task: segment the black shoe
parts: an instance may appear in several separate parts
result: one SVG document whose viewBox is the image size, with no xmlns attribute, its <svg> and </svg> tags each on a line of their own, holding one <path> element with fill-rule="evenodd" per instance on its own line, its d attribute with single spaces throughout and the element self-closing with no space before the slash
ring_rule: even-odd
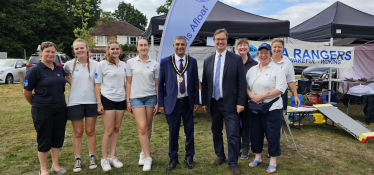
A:
<svg viewBox="0 0 374 175">
<path fill-rule="evenodd" d="M 193 156 L 186 156 L 184 161 L 189 169 L 193 169 L 194 167 Z"/>
<path fill-rule="evenodd" d="M 82 169 L 81 160 L 82 159 L 78 158 L 75 160 L 74 169 L 73 167 L 73 172 L 80 172 Z"/>
<path fill-rule="evenodd" d="M 92 155 L 89 159 L 90 164 L 89 167 L 91 169 L 96 169 L 97 167 L 97 163 L 94 155 Z"/>
<path fill-rule="evenodd" d="M 179 161 L 178 160 L 174 160 L 170 159 L 169 165 L 167 166 L 166 170 L 170 171 L 174 169 L 175 169 L 177 163 L 178 165 L 179 163 Z"/>
</svg>

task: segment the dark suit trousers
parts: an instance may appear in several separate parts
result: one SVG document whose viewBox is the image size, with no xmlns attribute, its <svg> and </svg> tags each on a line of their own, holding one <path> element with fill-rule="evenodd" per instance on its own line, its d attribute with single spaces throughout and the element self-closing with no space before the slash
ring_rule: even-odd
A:
<svg viewBox="0 0 374 175">
<path fill-rule="evenodd" d="M 225 152 L 224 154 L 223 135 L 222 131 L 223 127 L 223 120 L 225 121 L 226 131 L 228 146 L 228 163 L 230 167 L 237 166 L 239 149 L 238 145 L 240 144 L 240 119 L 239 115 L 235 112 L 227 112 L 224 108 L 223 98 L 217 101 L 212 97 L 210 109 L 212 126 L 211 128 L 213 135 L 213 139 L 215 152 L 218 158 L 222 159 L 226 159 Z"/>
<path fill-rule="evenodd" d="M 178 99 L 175 105 L 174 109 L 171 114 L 166 114 L 166 118 L 169 126 L 169 158 L 173 160 L 178 160 L 178 149 L 179 147 L 178 140 L 181 122 L 181 117 L 183 118 L 183 122 L 184 130 L 186 136 L 185 147 L 186 152 L 186 156 L 194 156 L 195 153 L 194 148 L 194 133 L 193 112 L 189 106 L 189 100 L 188 99 L 181 102 Z"/>
<path fill-rule="evenodd" d="M 253 153 L 262 153 L 264 140 L 264 133 L 266 137 L 268 142 L 268 152 L 270 156 L 275 157 L 280 156 L 281 152 L 280 143 L 280 136 L 281 122 L 283 119 L 283 109 L 275 109 L 277 110 L 270 111 L 266 114 L 265 115 L 261 115 L 250 113 L 250 132 L 251 148 Z"/>
</svg>

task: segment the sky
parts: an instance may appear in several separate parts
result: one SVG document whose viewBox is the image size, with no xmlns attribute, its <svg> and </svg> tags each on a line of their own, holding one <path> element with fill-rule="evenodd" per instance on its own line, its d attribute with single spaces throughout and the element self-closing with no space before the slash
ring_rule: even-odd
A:
<svg viewBox="0 0 374 175">
<path fill-rule="evenodd" d="M 247 12 L 250 13 L 271 18 L 285 20 L 289 20 L 291 28 L 297 25 L 314 16 L 336 2 L 336 0 L 218 0 L 226 4 Z M 148 22 L 154 16 L 159 16 L 156 12 L 156 8 L 164 4 L 166 0 L 101 0 L 101 8 L 105 11 L 110 11 L 114 12 L 117 8 L 120 2 L 130 3 L 137 9 L 147 16 Z M 358 10 L 365 12 L 369 14 L 374 15 L 374 0 L 341 0 L 339 1 Z"/>
</svg>

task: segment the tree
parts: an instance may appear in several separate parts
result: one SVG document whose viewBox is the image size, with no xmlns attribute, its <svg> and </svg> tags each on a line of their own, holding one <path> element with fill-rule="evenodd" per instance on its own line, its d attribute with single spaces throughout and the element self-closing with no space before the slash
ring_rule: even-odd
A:
<svg viewBox="0 0 374 175">
<path fill-rule="evenodd" d="M 125 21 L 144 31 L 147 24 L 147 19 L 145 15 L 138 10 L 133 7 L 130 3 L 121 2 L 118 6 L 118 7 L 114 14 L 118 21 Z"/>
<path fill-rule="evenodd" d="M 96 43 L 93 41 L 93 37 L 88 33 L 92 30 L 94 30 L 92 28 L 88 28 L 88 20 L 89 22 L 91 15 L 90 17 L 89 11 L 91 10 L 90 5 L 90 0 L 77 0 L 77 4 L 78 3 L 76 6 L 72 6 L 72 11 L 76 13 L 74 15 L 80 18 L 81 20 L 81 27 L 77 27 L 73 32 L 74 32 L 75 37 L 82 39 L 86 41 L 88 46 L 88 49 L 92 49 L 92 48 L 96 47 Z"/>
<path fill-rule="evenodd" d="M 116 21 L 116 17 L 113 15 L 115 14 L 109 11 L 103 11 L 102 10 L 101 15 L 103 22 L 104 23 L 111 21 Z"/>
<path fill-rule="evenodd" d="M 171 5 L 172 1 L 173 0 L 166 0 L 165 4 L 158 7 L 156 11 L 158 15 L 159 14 L 167 14 Z"/>
</svg>

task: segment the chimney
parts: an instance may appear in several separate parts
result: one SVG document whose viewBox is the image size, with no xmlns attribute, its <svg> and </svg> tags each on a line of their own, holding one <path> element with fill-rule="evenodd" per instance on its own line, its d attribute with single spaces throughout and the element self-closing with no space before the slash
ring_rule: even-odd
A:
<svg viewBox="0 0 374 175">
<path fill-rule="evenodd" d="M 97 26 L 102 25 L 103 24 L 103 20 L 100 16 L 100 19 L 97 20 Z"/>
</svg>

